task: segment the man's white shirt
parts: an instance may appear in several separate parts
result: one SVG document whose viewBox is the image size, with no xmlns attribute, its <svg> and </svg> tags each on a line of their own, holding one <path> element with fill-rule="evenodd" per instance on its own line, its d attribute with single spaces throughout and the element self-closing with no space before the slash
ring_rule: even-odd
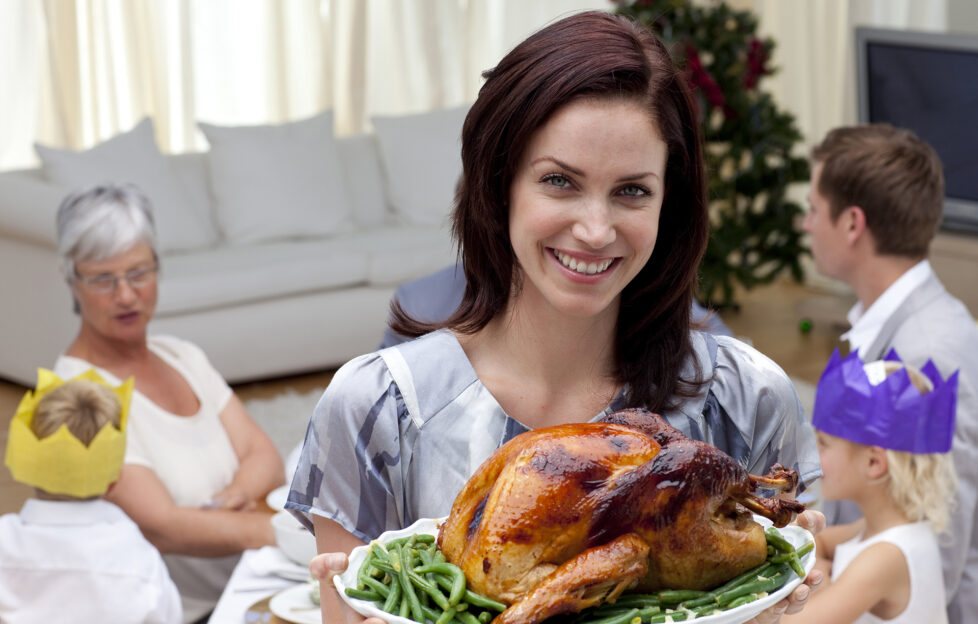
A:
<svg viewBox="0 0 978 624">
<path fill-rule="evenodd" d="M 884 292 L 868 309 L 864 310 L 862 303 L 858 302 L 848 311 L 847 318 L 852 327 L 840 337 L 844 340 L 848 340 L 851 350 L 858 350 L 860 358 L 865 358 L 865 351 L 876 339 L 885 323 L 903 303 L 912 291 L 929 279 L 934 274 L 929 261 L 925 259 L 913 266 L 888 287 Z"/>
</svg>

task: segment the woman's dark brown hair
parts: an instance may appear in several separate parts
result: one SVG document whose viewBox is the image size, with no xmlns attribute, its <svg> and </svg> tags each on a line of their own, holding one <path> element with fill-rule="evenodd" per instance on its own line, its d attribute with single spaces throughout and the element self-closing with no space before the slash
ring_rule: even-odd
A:
<svg viewBox="0 0 978 624">
<path fill-rule="evenodd" d="M 463 172 L 457 193 L 452 225 L 467 282 L 463 299 L 455 312 L 442 323 L 422 323 L 410 318 L 394 304 L 392 328 L 399 333 L 413 337 L 445 326 L 464 333 L 475 333 L 505 308 L 518 275 L 508 233 L 508 197 L 517 166 L 532 136 L 562 107 L 581 98 L 632 99 L 646 108 L 668 147 L 664 197 L 655 249 L 649 261 L 622 293 L 616 340 L 617 379 L 629 385 L 628 404 L 656 410 L 669 406 L 673 397 L 690 395 L 701 380 L 699 371 L 689 380 L 680 379 L 682 368 L 691 355 L 690 314 L 698 265 L 707 243 L 708 227 L 700 133 L 693 99 L 662 43 L 649 30 L 625 18 L 598 11 L 575 14 L 543 28 L 514 48 L 495 68 L 484 73 L 486 80 L 461 129 Z"/>
</svg>

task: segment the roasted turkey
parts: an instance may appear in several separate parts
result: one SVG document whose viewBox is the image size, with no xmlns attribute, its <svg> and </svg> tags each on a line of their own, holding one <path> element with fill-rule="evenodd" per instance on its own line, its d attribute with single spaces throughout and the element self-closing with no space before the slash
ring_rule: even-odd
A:
<svg viewBox="0 0 978 624">
<path fill-rule="evenodd" d="M 564 425 L 538 429 L 519 435 L 496 451 L 464 485 L 439 533 L 438 544 L 449 561 L 463 568 L 472 590 L 510 605 L 493 624 L 530 624 L 612 600 L 630 587 L 642 592 L 663 589 L 710 589 L 765 560 L 766 542 L 762 527 L 753 520 L 751 512 L 770 518 L 776 526 L 783 526 L 805 507 L 794 500 L 756 496 L 758 487 L 789 492 L 797 486 L 797 473 L 776 464 L 764 478 L 751 475 L 732 458 L 711 445 L 689 439 L 658 415 L 642 410 L 625 410 L 612 413 L 601 422 Z"/>
</svg>

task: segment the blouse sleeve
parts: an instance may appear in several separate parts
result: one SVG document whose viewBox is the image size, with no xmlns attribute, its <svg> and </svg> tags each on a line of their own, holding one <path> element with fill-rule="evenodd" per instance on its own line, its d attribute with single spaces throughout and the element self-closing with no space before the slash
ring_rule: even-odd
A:
<svg viewBox="0 0 978 624">
<path fill-rule="evenodd" d="M 717 337 L 718 351 L 711 390 L 721 408 L 733 422 L 749 451 L 741 459 L 750 473 L 759 475 L 766 473 L 775 462 L 798 471 L 801 491 L 822 475 L 813 430 L 789 378 L 777 364 L 753 348 L 732 338 Z"/>
<path fill-rule="evenodd" d="M 308 426 L 301 453 L 286 505 L 301 523 L 312 530 L 312 518 L 316 515 L 334 520 L 362 541 L 367 542 L 390 527 L 399 526 L 403 515 L 404 493 L 402 473 L 402 427 L 410 427 L 410 420 L 388 370 L 378 354 L 368 354 L 350 361 L 338 370 L 317 405 Z"/>
</svg>

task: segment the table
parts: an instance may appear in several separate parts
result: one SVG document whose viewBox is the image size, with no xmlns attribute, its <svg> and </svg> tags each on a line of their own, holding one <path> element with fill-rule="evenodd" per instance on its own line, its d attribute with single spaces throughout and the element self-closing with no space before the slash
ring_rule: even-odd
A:
<svg viewBox="0 0 978 624">
<path fill-rule="evenodd" d="M 268 598 L 284 589 L 300 584 L 300 581 L 289 580 L 272 574 L 260 574 L 254 570 L 262 568 L 261 561 L 268 552 L 261 552 L 267 549 L 279 550 L 275 547 L 268 546 L 261 550 L 245 550 L 234 570 L 209 620 L 209 624 L 244 624 L 245 615 L 249 607 L 264 598 Z"/>
</svg>

